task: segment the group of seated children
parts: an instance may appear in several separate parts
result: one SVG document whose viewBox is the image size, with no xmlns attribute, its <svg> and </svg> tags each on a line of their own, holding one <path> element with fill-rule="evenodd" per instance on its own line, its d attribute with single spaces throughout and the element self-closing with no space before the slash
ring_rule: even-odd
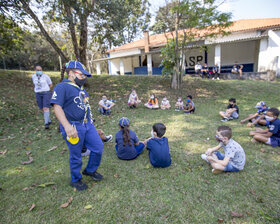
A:
<svg viewBox="0 0 280 224">
<path fill-rule="evenodd" d="M 175 111 L 185 110 L 184 111 L 184 113 L 188 114 L 196 112 L 195 111 L 195 105 L 193 101 L 192 100 L 192 96 L 190 95 L 187 96 L 186 104 L 184 106 L 184 103 L 182 99 L 182 97 L 179 97 L 175 105 Z"/>
<path fill-rule="evenodd" d="M 231 71 L 232 73 L 236 74 L 240 74 L 240 78 L 242 75 L 242 73 L 243 65 L 239 65 L 236 61 Z"/>
<path fill-rule="evenodd" d="M 119 126 L 120 130 L 116 133 L 115 137 L 115 141 L 116 145 L 115 144 L 116 153 L 119 159 L 126 160 L 132 160 L 138 157 L 142 152 L 146 145 L 146 147 L 149 152 L 149 156 L 150 162 L 153 167 L 163 167 L 161 168 L 167 167 L 171 165 L 171 159 L 169 151 L 168 139 L 165 137 L 163 137 L 166 131 L 165 125 L 161 123 L 157 123 L 153 125 L 151 133 L 151 137 L 142 142 L 140 142 L 135 132 L 129 129 L 129 125 L 130 123 L 128 118 L 124 117 L 119 120 Z"/>
<path fill-rule="evenodd" d="M 213 81 L 216 77 L 217 80 L 221 79 L 219 78 L 220 74 L 220 69 L 218 65 L 219 64 L 214 65 L 211 71 L 206 63 L 205 63 L 203 67 L 200 63 L 201 62 L 197 62 L 197 64 L 195 66 L 195 81 L 197 77 L 198 79 L 201 78 L 199 77 L 206 78 L 210 79 L 212 75 L 212 77 Z"/>
</svg>

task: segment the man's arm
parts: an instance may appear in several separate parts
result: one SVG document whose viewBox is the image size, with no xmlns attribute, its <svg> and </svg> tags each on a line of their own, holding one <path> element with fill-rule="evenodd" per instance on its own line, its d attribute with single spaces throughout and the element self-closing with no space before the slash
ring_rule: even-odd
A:
<svg viewBox="0 0 280 224">
<path fill-rule="evenodd" d="M 229 157 L 225 157 L 223 160 L 219 160 L 212 157 L 207 157 L 207 160 L 211 162 L 217 163 L 225 167 L 226 167 L 229 162 L 230 158 Z"/>
<path fill-rule="evenodd" d="M 68 136 L 74 138 L 78 136 L 77 131 L 68 121 L 63 110 L 61 106 L 57 104 L 55 104 L 53 105 L 54 109 L 54 112 L 57 118 L 64 128 L 67 135 Z"/>
</svg>

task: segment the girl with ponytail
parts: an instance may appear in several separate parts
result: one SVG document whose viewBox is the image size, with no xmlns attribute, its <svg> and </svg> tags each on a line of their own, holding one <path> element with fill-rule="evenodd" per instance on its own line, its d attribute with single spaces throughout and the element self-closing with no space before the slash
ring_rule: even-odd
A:
<svg viewBox="0 0 280 224">
<path fill-rule="evenodd" d="M 115 145 L 117 155 L 119 159 L 126 160 L 132 160 L 136 158 L 143 151 L 145 146 L 144 143 L 140 142 L 136 134 L 136 133 L 129 129 L 129 122 L 128 118 L 124 117 L 120 119 L 119 124 L 120 131 L 116 133 L 115 137 L 116 147 Z"/>
</svg>

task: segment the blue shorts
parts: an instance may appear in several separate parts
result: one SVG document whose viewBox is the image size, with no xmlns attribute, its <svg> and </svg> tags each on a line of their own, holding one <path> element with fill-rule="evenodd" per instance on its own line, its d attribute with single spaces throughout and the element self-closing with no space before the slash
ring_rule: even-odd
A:
<svg viewBox="0 0 280 224">
<path fill-rule="evenodd" d="M 237 172 L 240 170 L 234 167 L 229 163 L 228 163 L 224 170 L 224 171 L 229 172 Z M 216 155 L 219 160 L 223 160 L 225 157 L 226 156 L 222 153 L 218 152 L 215 153 Z"/>
<path fill-rule="evenodd" d="M 274 137 L 272 135 L 272 138 L 271 136 L 266 144 L 273 146 L 271 147 L 275 147 L 279 146 L 280 148 L 280 138 Z"/>
<path fill-rule="evenodd" d="M 235 110 L 231 115 L 232 118 L 237 119 L 238 119 L 239 115 Z"/>
<path fill-rule="evenodd" d="M 36 100 L 39 108 L 41 109 L 45 108 L 49 108 L 51 107 L 50 103 L 51 97 L 51 93 L 50 91 L 47 91 L 43 92 L 35 93 L 36 95 Z"/>
</svg>

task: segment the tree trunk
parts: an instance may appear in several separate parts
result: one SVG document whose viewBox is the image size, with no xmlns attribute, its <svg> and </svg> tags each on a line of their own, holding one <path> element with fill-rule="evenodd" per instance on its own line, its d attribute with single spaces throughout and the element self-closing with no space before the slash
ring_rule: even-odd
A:
<svg viewBox="0 0 280 224">
<path fill-rule="evenodd" d="M 174 89 L 178 89 L 178 77 L 175 71 L 172 75 L 171 82 L 171 88 Z"/>
<path fill-rule="evenodd" d="M 49 35 L 44 28 L 42 24 L 38 18 L 34 13 L 29 6 L 29 4 L 24 0 L 20 0 L 21 4 L 22 3 L 24 11 L 32 17 L 32 18 L 36 23 L 40 29 L 42 34 L 51 45 L 54 49 L 61 57 L 65 62 L 70 60 L 64 55 L 64 54 L 54 41 Z"/>
<path fill-rule="evenodd" d="M 77 39 L 75 30 L 75 26 L 73 22 L 73 18 L 70 6 L 67 3 L 67 1 L 63 1 L 63 2 L 67 16 L 68 24 L 69 31 L 71 35 L 71 38 L 74 50 L 74 53 L 76 57 L 76 60 L 80 60 L 80 52 Z"/>
<path fill-rule="evenodd" d="M 87 39 L 88 35 L 87 22 L 88 14 L 85 13 L 80 15 L 81 26 L 80 35 L 80 60 L 86 67 L 87 63 L 86 51 L 87 49 Z"/>
</svg>

